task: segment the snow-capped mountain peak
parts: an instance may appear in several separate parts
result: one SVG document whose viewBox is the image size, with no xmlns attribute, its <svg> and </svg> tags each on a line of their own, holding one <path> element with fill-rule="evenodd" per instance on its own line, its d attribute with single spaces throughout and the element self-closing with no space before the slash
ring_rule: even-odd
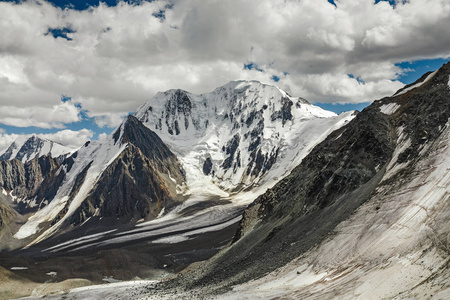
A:
<svg viewBox="0 0 450 300">
<path fill-rule="evenodd" d="M 135 116 L 149 128 L 157 133 L 184 162 L 186 170 L 190 170 L 192 181 L 196 182 L 206 176 L 222 188 L 229 191 L 245 188 L 256 184 L 263 178 L 277 178 L 286 174 L 291 168 L 286 165 L 296 165 L 309 150 L 314 145 L 327 135 L 330 131 L 336 129 L 335 125 L 341 126 L 352 117 L 351 113 L 338 116 L 334 113 L 324 110 L 309 103 L 304 99 L 290 96 L 277 87 L 256 81 L 232 81 L 208 93 L 197 95 L 179 89 L 161 92 L 138 109 Z M 265 176 L 278 163 L 278 171 L 269 176 Z"/>
</svg>

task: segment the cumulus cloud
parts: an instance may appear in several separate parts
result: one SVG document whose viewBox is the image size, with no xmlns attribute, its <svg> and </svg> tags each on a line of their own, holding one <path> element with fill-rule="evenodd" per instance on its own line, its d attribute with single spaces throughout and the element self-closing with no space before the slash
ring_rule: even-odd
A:
<svg viewBox="0 0 450 300">
<path fill-rule="evenodd" d="M 14 102 L 12 102 L 8 105 L 0 105 L 0 123 L 7 125 L 19 127 L 28 127 L 32 126 L 44 128 L 64 128 L 65 124 L 80 121 L 80 108 L 75 105 L 70 101 L 66 101 L 49 107 L 41 106 L 35 106 L 34 102 L 28 107 L 18 107 L 14 106 Z"/>
<path fill-rule="evenodd" d="M 108 135 L 105 133 L 102 133 L 98 135 L 98 139 L 101 140 L 107 139 L 106 138 Z"/>
<path fill-rule="evenodd" d="M 16 134 L 4 134 L 3 132 L 1 133 L 0 134 L 0 154 L 3 154 L 7 149 L 20 135 Z"/>
<path fill-rule="evenodd" d="M 196 93 L 207 92 L 231 80 L 254 79 L 279 85 L 295 96 L 301 96 L 311 101 L 351 103 L 366 102 L 392 94 L 403 85 L 396 80 L 402 71 L 395 63 L 410 60 L 450 56 L 450 3 L 446 0 L 413 0 L 399 3 L 394 7 L 383 1 L 375 4 L 373 0 L 338 0 L 335 6 L 324 0 L 287 1 L 283 0 L 263 0 L 256 2 L 248 0 L 210 1 L 197 0 L 144 2 L 140 5 L 131 5 L 121 2 L 113 8 L 103 4 L 85 11 L 57 8 L 44 1 L 29 1 L 18 4 L 0 2 L 0 119 L 2 123 L 17 126 L 64 127 L 66 123 L 79 121 L 80 104 L 99 126 L 115 127 L 127 112 L 132 112 L 157 92 L 173 88 L 180 88 Z M 49 34 L 49 29 L 66 29 L 66 37 Z M 72 102 L 60 103 L 61 94 L 72 97 Z M 252 63 L 259 69 L 248 69 L 243 66 Z M 272 80 L 274 75 L 280 79 L 277 83 Z"/>
<path fill-rule="evenodd" d="M 76 131 L 65 129 L 67 130 L 62 130 L 55 133 L 49 134 L 39 134 L 38 136 L 58 143 L 69 147 L 75 149 L 80 147 L 87 141 L 92 138 L 94 134 L 92 130 L 87 129 L 83 129 Z"/>
</svg>

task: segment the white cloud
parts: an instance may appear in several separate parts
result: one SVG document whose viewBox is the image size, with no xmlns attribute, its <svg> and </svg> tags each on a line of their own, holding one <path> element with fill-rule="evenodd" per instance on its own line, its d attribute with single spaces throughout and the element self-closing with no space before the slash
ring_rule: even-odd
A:
<svg viewBox="0 0 450 300">
<path fill-rule="evenodd" d="M 98 135 L 98 139 L 101 140 L 107 139 L 106 138 L 108 135 L 105 133 L 102 133 Z"/>
<path fill-rule="evenodd" d="M 39 134 L 40 137 L 56 142 L 74 149 L 81 147 L 84 143 L 92 138 L 94 134 L 92 130 L 87 129 L 83 129 L 76 131 L 65 129 L 67 130 L 62 130 L 55 133 L 49 134 Z"/>
<path fill-rule="evenodd" d="M 20 135 L 14 134 L 8 134 L 0 133 L 0 154 L 3 154 L 6 150 L 19 136 Z"/>
<path fill-rule="evenodd" d="M 291 95 L 304 97 L 311 101 L 336 102 L 367 102 L 393 93 L 403 85 L 395 80 L 401 70 L 394 66 L 396 62 L 418 59 L 450 56 L 450 17 L 450 3 L 446 0 L 411 0 L 394 8 L 384 1 L 375 5 L 373 0 L 339 0 L 336 7 L 326 1 L 306 0 L 301 1 L 263 0 L 256 2 L 248 0 L 212 1 L 191 0 L 187 1 L 173 1 L 173 8 L 165 12 L 166 17 L 164 22 L 152 15 L 164 8 L 168 1 L 145 2 L 138 6 L 121 3 L 116 7 L 99 6 L 85 11 L 62 10 L 44 2 L 27 1 L 19 4 L 0 2 L 0 117 L 1 123 L 17 126 L 63 127 L 68 123 L 79 120 L 79 109 L 73 103 L 79 103 L 99 126 L 116 126 L 127 112 L 133 111 L 157 92 L 172 88 L 180 88 L 196 93 L 207 92 L 231 80 L 254 79 L 272 83 L 271 76 L 276 75 L 281 78 L 277 85 L 290 90 Z M 72 41 L 46 34 L 49 28 L 69 27 L 75 32 L 68 34 Z M 243 69 L 244 63 L 255 62 L 264 72 Z M 73 102 L 60 104 L 61 95 L 71 96 Z M 365 82 L 358 83 L 357 76 Z"/>
<path fill-rule="evenodd" d="M 89 113 L 90 117 L 94 118 L 94 122 L 98 125 L 97 126 L 101 128 L 106 127 L 114 128 L 121 124 L 121 123 L 123 119 L 127 114 L 121 113 L 105 113 L 97 115 L 95 114 Z"/>
<path fill-rule="evenodd" d="M 74 105 L 71 101 L 66 101 L 49 107 L 41 106 L 34 106 L 34 102 L 30 103 L 30 107 L 16 107 L 13 102 L 6 106 L 0 105 L 0 123 L 7 125 L 19 127 L 27 127 L 34 126 L 44 128 L 65 128 L 64 124 L 76 122 L 81 120 L 79 113 L 80 113 L 80 108 Z"/>
</svg>

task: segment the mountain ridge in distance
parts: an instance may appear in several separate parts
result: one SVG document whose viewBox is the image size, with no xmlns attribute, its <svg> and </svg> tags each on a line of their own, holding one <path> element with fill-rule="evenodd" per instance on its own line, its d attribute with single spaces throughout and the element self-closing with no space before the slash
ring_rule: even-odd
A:
<svg viewBox="0 0 450 300">
<path fill-rule="evenodd" d="M 31 137 L 23 136 L 19 137 L 7 147 L 0 151 L 0 160 L 9 160 L 16 159 L 24 163 L 36 157 L 40 157 L 44 155 L 62 159 L 69 154 L 76 150 L 53 141 L 47 139 L 41 138 L 36 135 L 32 135 Z"/>
</svg>

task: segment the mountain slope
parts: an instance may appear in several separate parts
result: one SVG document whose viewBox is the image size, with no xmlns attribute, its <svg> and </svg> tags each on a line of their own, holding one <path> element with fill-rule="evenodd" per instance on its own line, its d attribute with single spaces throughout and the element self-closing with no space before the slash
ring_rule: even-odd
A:
<svg viewBox="0 0 450 300">
<path fill-rule="evenodd" d="M 2 151 L 0 156 L 0 160 L 9 160 L 16 159 L 24 163 L 36 157 L 40 157 L 45 155 L 57 158 L 57 157 L 71 153 L 75 150 L 52 141 L 45 139 L 43 139 L 33 135 L 29 138 L 25 137 L 20 137 L 15 141 L 7 148 Z"/>
<path fill-rule="evenodd" d="M 135 218 L 135 220 L 147 217 L 156 217 L 164 209 L 171 209 L 182 198 L 176 199 L 181 187 L 177 183 L 183 184 L 185 177 L 184 171 L 174 154 L 164 145 L 156 134 L 142 125 L 134 116 L 128 116 L 126 121 L 117 130 L 113 136 L 114 139 L 128 144 L 127 148 L 107 167 L 86 199 L 71 219 L 73 223 L 78 224 L 84 222 L 87 218 L 95 215 L 103 217 L 111 217 L 129 220 Z"/>
<path fill-rule="evenodd" d="M 367 298 L 375 293 L 381 297 L 425 295 L 427 291 L 435 291 L 444 297 L 450 293 L 450 274 L 448 266 L 449 205 L 450 131 L 450 89 L 449 84 L 450 64 L 446 64 L 442 68 L 403 93 L 374 102 L 346 126 L 332 133 L 310 153 L 292 173 L 256 200 L 245 212 L 233 245 L 199 269 L 158 287 L 167 290 L 169 294 L 179 292 L 180 287 L 203 294 L 221 291 L 253 279 L 262 278 L 239 286 L 229 296 L 245 299 L 281 297 L 294 298 Z M 402 278 L 403 267 L 410 276 Z"/>
</svg>

